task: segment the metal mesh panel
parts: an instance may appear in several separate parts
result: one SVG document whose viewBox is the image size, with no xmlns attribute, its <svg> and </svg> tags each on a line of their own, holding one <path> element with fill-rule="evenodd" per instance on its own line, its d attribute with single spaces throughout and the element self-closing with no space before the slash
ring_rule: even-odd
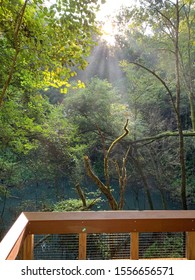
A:
<svg viewBox="0 0 195 280">
<path fill-rule="evenodd" d="M 125 234 L 120 233 L 118 234 L 89 234 L 87 237 L 87 259 L 95 260 L 96 259 L 100 259 L 104 260 L 111 259 L 129 259 L 130 257 L 130 234 Z"/>
<path fill-rule="evenodd" d="M 42 260 L 46 259 L 59 260 L 67 259 L 68 260 L 74 260 L 78 258 L 78 254 L 79 242 L 78 234 L 61 234 L 57 235 L 36 235 L 35 238 L 34 257 L 35 261 L 37 259 Z"/>
<path fill-rule="evenodd" d="M 185 233 L 140 233 L 139 240 L 139 258 L 185 258 L 185 244 L 186 242 Z"/>
<path fill-rule="evenodd" d="M 185 258 L 185 233 L 139 233 L 139 259 L 156 258 Z M 58 235 L 36 235 L 35 237 L 34 258 L 38 260 L 44 259 L 61 260 L 73 260 L 78 259 L 79 253 L 79 234 L 60 234 Z M 95 260 L 97 259 L 101 260 L 112 259 L 130 259 L 130 249 L 131 235 L 128 233 L 103 234 L 87 234 L 87 259 Z"/>
<path fill-rule="evenodd" d="M 87 259 L 95 260 L 96 259 L 106 260 L 107 259 L 119 259 L 130 258 L 130 234 L 101 234 L 87 234 Z M 45 259 L 60 260 L 64 259 L 71 260 L 78 259 L 79 251 L 78 253 L 79 243 L 79 236 L 74 234 L 70 235 L 35 235 L 34 259 Z"/>
</svg>

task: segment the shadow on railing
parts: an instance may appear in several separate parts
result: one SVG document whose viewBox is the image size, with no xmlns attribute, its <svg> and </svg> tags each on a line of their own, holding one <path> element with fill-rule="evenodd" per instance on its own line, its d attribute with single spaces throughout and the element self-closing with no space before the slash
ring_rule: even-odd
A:
<svg viewBox="0 0 195 280">
<path fill-rule="evenodd" d="M 123 233 L 130 234 L 129 258 L 135 260 L 140 259 L 139 250 L 139 235 L 144 232 L 159 233 L 166 232 L 171 233 L 180 232 L 186 234 L 185 251 L 185 258 L 190 260 L 195 259 L 195 210 L 181 211 L 164 211 L 158 210 L 160 211 L 114 211 L 82 212 L 66 212 L 62 213 L 56 212 L 25 212 L 21 214 L 0 244 L 0 260 L 13 260 L 19 258 L 25 260 L 29 260 L 34 259 L 34 235 L 46 234 L 78 234 L 78 254 L 77 259 L 87 259 L 87 236 L 91 234 L 109 233 Z"/>
</svg>

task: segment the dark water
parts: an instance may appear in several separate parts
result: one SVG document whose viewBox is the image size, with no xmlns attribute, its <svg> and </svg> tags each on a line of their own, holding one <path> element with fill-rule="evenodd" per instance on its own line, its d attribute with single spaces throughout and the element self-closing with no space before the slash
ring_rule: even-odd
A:
<svg viewBox="0 0 195 280">
<path fill-rule="evenodd" d="M 6 201 L 0 200 L 0 212 L 1 218 L 0 223 L 0 227 L 1 239 L 22 211 L 40 211 L 40 209 L 48 210 L 50 206 L 59 201 L 66 199 L 74 198 L 78 198 L 75 188 L 71 186 L 68 182 L 63 182 L 58 189 L 55 188 L 51 185 L 30 185 L 23 188 L 13 188 L 9 197 L 7 197 Z M 133 187 L 129 185 L 126 190 L 125 199 L 124 210 L 150 210 L 149 204 L 143 188 L 141 187 Z M 177 210 L 181 209 L 181 204 L 176 197 L 173 197 L 170 193 L 166 191 L 165 196 L 167 205 L 167 209 L 172 210 Z M 151 193 L 152 199 L 155 210 L 162 210 L 164 209 L 161 196 L 159 190 L 152 188 Z M 102 196 L 102 201 L 96 206 L 92 210 L 96 211 L 101 210 L 110 210 L 106 198 Z M 89 184 L 87 185 L 87 189 L 89 193 L 97 190 L 96 186 Z M 114 195 L 117 200 L 119 199 L 118 194 L 117 187 L 115 187 Z M 191 209 L 195 209 L 195 205 L 190 205 L 189 208 Z"/>
</svg>

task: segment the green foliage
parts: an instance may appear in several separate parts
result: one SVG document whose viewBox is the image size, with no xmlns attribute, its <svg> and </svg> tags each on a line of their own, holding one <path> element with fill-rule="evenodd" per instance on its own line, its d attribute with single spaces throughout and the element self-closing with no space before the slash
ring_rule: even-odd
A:
<svg viewBox="0 0 195 280">
<path fill-rule="evenodd" d="M 112 86 L 112 85 L 105 80 L 101 80 L 95 77 L 88 82 L 85 88 L 75 91 L 70 90 L 64 100 L 64 105 L 67 118 L 76 123 L 85 143 L 89 144 L 90 143 L 94 146 L 94 141 L 100 142 L 101 138 L 98 131 L 99 129 L 105 134 L 105 138 L 108 135 L 118 135 L 118 130 L 123 124 L 126 117 L 126 106 L 123 105 L 119 99 L 120 97 L 118 93 Z"/>
<path fill-rule="evenodd" d="M 18 95 L 13 99 L 7 101 L 0 112 L 1 142 L 1 151 L 0 155 L 1 163 L 0 174 L 5 183 L 12 186 L 22 185 L 26 182 L 30 182 L 54 180 L 58 176 L 61 178 L 67 175 L 71 176 L 73 170 L 79 174 L 77 167 L 78 165 L 78 158 L 82 158 L 85 149 L 85 145 L 80 145 L 80 139 L 78 136 L 76 126 L 68 121 L 64 116 L 64 111 L 63 106 L 53 105 L 49 103 L 47 98 L 43 98 L 40 94 L 31 95 L 25 99 L 21 99 Z"/>
<path fill-rule="evenodd" d="M 98 57 L 90 69 L 99 74 L 96 68 L 102 65 L 99 59 L 102 55 L 104 60 L 118 68 L 112 67 L 112 73 L 107 64 L 101 77 L 110 77 L 114 71 L 117 76 L 119 66 L 123 73 L 123 91 L 119 80 L 114 81 L 115 87 L 106 80 L 94 77 L 84 84 L 80 77 L 74 82 L 77 70 L 84 69 L 87 65 L 86 58 L 94 44 L 93 37 L 96 33 L 95 20 L 96 0 L 92 1 L 59 1 L 48 7 L 43 0 L 28 1 L 20 25 L 19 20 L 25 0 L 3 0 L 0 6 L 0 86 L 2 90 L 8 78 L 11 77 L 0 111 L 0 195 L 3 199 L 5 194 L 11 197 L 13 187 L 21 187 L 25 191 L 26 186 L 41 188 L 46 185 L 51 187 L 57 201 L 54 207 L 55 211 L 63 211 L 84 210 L 81 201 L 76 199 L 61 201 L 74 187 L 76 183 L 85 179 L 83 155 L 88 154 L 95 172 L 102 179 L 104 174 L 103 157 L 112 140 L 117 138 L 128 117 L 130 134 L 121 144 L 117 144 L 112 154 L 120 165 L 128 146 L 131 145 L 127 164 L 128 190 L 134 189 L 137 201 L 138 195 L 144 184 L 148 184 L 149 191 L 171 192 L 174 199 L 180 201 L 180 173 L 178 145 L 178 137 L 166 137 L 166 131 L 177 133 L 177 123 L 170 97 L 162 83 L 144 69 L 132 64 L 132 61 L 142 64 L 163 79 L 173 93 L 173 101 L 176 101 L 175 86 L 175 58 L 173 50 L 174 34 L 171 22 L 176 21 L 173 2 L 167 1 L 141 1 L 141 6 L 131 10 L 125 8 L 118 17 L 120 32 L 117 36 L 118 44 L 112 51 L 118 56 L 106 59 L 108 51 L 102 43 Z M 190 91 L 194 93 L 194 67 L 193 63 L 195 35 L 194 28 L 194 1 L 185 1 L 185 6 L 181 6 L 179 38 L 181 81 L 181 116 L 183 129 L 191 129 L 192 119 L 190 115 Z M 188 204 L 194 205 L 194 139 L 185 142 Z M 36 202 L 27 200 L 21 204 L 24 209 L 44 209 L 42 198 L 38 197 Z M 117 176 L 115 164 L 111 164 L 110 170 L 115 186 L 113 190 L 117 196 L 118 190 L 115 183 Z M 141 141 L 146 137 L 152 137 L 164 133 L 164 138 Z M 94 201 L 90 198 L 100 196 L 93 194 L 87 201 L 88 205 Z M 44 197 L 46 201 L 50 195 L 49 190 Z M 46 202 L 45 209 L 50 209 Z M 12 65 L 14 71 L 10 76 Z M 150 251 L 158 245 L 154 244 Z M 20 28 L 16 34 L 18 24 Z"/>
<path fill-rule="evenodd" d="M 0 7 L 0 16 L 1 20 L 0 25 L 0 46 L 0 56 L 4 62 L 0 68 L 1 86 L 2 88 L 8 80 L 8 86 L 14 84 L 26 89 L 43 88 L 50 86 L 55 87 L 64 87 L 69 86 L 68 80 L 77 73 L 71 68 L 74 66 L 84 69 L 87 65 L 86 58 L 89 54 L 91 48 L 94 44 L 92 37 L 97 31 L 95 24 L 95 12 L 97 8 L 97 1 L 94 0 L 92 5 L 90 1 L 57 1 L 52 6 L 45 5 L 45 1 L 32 1 L 34 2 L 15 0 L 15 5 L 8 0 L 4 0 Z"/>
<path fill-rule="evenodd" d="M 53 211 L 61 212 L 72 211 L 85 211 L 91 209 L 91 208 L 94 204 L 94 199 L 86 199 L 87 205 L 88 206 L 84 207 L 81 200 L 79 199 L 69 199 L 67 200 L 61 201 L 53 205 Z M 98 203 L 98 200 L 96 200 L 96 203 Z"/>
<path fill-rule="evenodd" d="M 148 247 L 144 253 L 143 258 L 163 258 L 161 257 L 168 258 L 182 258 L 183 256 L 183 237 L 181 236 L 175 236 L 177 237 L 171 236 L 166 236 L 163 241 L 155 241 L 152 245 Z"/>
</svg>

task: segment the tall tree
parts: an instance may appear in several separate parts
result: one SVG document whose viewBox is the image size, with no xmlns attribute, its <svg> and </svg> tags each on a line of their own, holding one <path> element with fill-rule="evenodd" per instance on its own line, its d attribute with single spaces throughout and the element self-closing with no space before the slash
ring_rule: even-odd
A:
<svg viewBox="0 0 195 280">
<path fill-rule="evenodd" d="M 187 197 L 186 190 L 187 186 L 186 179 L 186 159 L 184 143 L 184 137 L 182 117 L 182 109 L 183 91 L 188 93 L 191 115 L 192 128 L 194 131 L 194 107 L 193 102 L 194 98 L 193 75 L 192 58 L 193 54 L 192 39 L 194 34 L 192 20 L 194 17 L 193 9 L 194 1 L 162 1 L 152 0 L 154 1 L 142 0 L 139 7 L 126 14 L 127 18 L 130 17 L 130 26 L 139 31 L 140 37 L 147 43 L 148 47 L 146 47 L 148 54 L 143 51 L 139 52 L 139 49 L 135 52 L 133 56 L 128 57 L 128 62 L 145 71 L 160 83 L 168 95 L 174 112 L 177 125 L 179 144 L 179 157 L 181 172 L 181 196 L 183 209 L 187 209 Z M 147 59 L 150 57 L 156 57 L 156 61 Z M 162 59 L 166 61 L 166 66 L 165 64 Z M 170 59 L 166 60 L 166 56 Z"/>
</svg>

